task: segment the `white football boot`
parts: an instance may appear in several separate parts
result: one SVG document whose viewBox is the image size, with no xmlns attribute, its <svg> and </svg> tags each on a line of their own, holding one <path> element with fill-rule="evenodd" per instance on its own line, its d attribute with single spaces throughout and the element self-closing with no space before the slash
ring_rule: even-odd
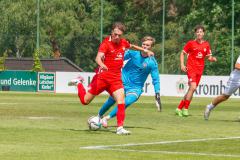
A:
<svg viewBox="0 0 240 160">
<path fill-rule="evenodd" d="M 84 82 L 84 78 L 81 76 L 80 76 L 76 78 L 71 80 L 71 81 L 68 82 L 68 86 L 76 86 L 80 83 L 83 83 Z"/>
<path fill-rule="evenodd" d="M 204 112 L 204 119 L 207 120 L 208 120 L 210 115 L 211 111 L 209 108 L 209 105 L 207 105 Z"/>
<path fill-rule="evenodd" d="M 129 135 L 132 133 L 130 131 L 126 130 L 121 126 L 117 128 L 116 133 L 116 134 L 121 135 Z"/>
</svg>

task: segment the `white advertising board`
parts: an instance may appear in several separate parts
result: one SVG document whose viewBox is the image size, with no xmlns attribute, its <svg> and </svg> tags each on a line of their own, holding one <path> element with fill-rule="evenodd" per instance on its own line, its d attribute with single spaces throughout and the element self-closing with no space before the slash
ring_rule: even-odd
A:
<svg viewBox="0 0 240 160">
<path fill-rule="evenodd" d="M 160 80 L 161 96 L 173 96 L 182 97 L 186 92 L 188 88 L 188 84 L 187 77 L 186 75 L 161 75 L 160 73 Z M 224 92 L 224 89 L 228 79 L 228 76 L 202 76 L 200 83 L 195 93 L 194 94 L 195 97 L 214 97 Z M 70 88 L 67 84 L 71 79 L 75 78 L 80 75 L 80 73 L 76 72 L 56 72 L 56 93 L 77 93 L 77 88 L 72 86 Z M 143 95 L 150 96 L 155 95 L 154 88 L 152 84 L 152 80 L 150 75 L 144 84 L 143 91 Z M 81 72 L 81 75 L 85 80 L 84 86 L 87 87 L 95 73 L 91 72 Z M 238 89 L 234 95 L 231 97 L 240 97 L 240 90 Z M 107 94 L 105 91 L 103 94 Z"/>
</svg>

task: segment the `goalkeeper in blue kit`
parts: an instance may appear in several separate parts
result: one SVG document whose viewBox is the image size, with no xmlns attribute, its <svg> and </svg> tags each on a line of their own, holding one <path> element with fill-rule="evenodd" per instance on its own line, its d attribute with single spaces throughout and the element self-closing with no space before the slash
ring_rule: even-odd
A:
<svg viewBox="0 0 240 160">
<path fill-rule="evenodd" d="M 158 111 L 161 111 L 160 88 L 160 84 L 158 66 L 156 59 L 153 56 L 149 57 L 146 53 L 147 51 L 151 49 L 155 42 L 155 38 L 148 36 L 147 36 L 142 39 L 142 46 L 145 50 L 144 52 L 132 50 L 127 50 L 124 55 L 124 60 L 128 60 L 122 70 L 122 79 L 124 87 L 125 95 L 125 106 L 126 108 L 138 100 L 142 93 L 144 84 L 149 74 L 151 74 L 152 80 L 152 84 L 154 85 L 155 95 L 156 104 Z M 101 121 L 103 127 L 107 128 L 107 121 L 112 118 L 116 116 L 117 112 L 117 106 L 106 116 L 104 118 L 103 116 L 115 102 L 116 101 L 112 98 L 114 97 L 109 97 L 108 99 L 103 105 L 99 111 L 99 117 L 103 117 Z"/>
</svg>

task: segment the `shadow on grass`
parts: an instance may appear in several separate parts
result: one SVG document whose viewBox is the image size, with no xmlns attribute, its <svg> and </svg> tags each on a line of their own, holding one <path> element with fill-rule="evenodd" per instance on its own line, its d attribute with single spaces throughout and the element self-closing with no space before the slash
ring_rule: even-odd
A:
<svg viewBox="0 0 240 160">
<path fill-rule="evenodd" d="M 95 131 L 94 130 L 84 129 L 70 129 L 72 128 L 68 129 L 63 129 L 66 130 L 78 132 L 84 132 L 98 134 L 109 132 L 110 133 L 115 133 L 116 131 L 117 126 L 108 126 L 108 128 L 103 128 L 102 126 L 102 128 Z M 128 129 L 133 128 L 145 129 L 152 130 L 156 130 L 156 129 L 148 127 L 131 126 L 130 126 L 124 126 L 124 128 L 130 128 Z"/>
<path fill-rule="evenodd" d="M 240 121 L 240 119 L 235 119 L 237 120 L 219 120 L 217 121 L 228 122 L 235 122 L 239 123 Z"/>
</svg>

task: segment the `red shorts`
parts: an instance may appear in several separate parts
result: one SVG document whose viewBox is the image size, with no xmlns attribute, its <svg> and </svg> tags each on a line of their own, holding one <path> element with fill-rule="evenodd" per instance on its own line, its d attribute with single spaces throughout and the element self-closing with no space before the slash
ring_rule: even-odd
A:
<svg viewBox="0 0 240 160">
<path fill-rule="evenodd" d="M 116 75 L 114 76 L 110 74 L 106 74 L 102 75 L 96 74 L 93 78 L 91 82 L 88 87 L 89 87 L 88 92 L 94 95 L 97 95 L 106 90 L 112 97 L 113 92 L 119 89 L 123 88 L 123 84 L 122 82 L 121 75 L 120 73 L 117 77 Z"/>
<path fill-rule="evenodd" d="M 195 82 L 198 87 L 198 85 L 199 84 L 202 74 L 203 73 L 198 73 L 193 71 L 189 72 L 190 71 L 187 72 L 188 80 L 189 85 L 191 82 Z"/>
</svg>

